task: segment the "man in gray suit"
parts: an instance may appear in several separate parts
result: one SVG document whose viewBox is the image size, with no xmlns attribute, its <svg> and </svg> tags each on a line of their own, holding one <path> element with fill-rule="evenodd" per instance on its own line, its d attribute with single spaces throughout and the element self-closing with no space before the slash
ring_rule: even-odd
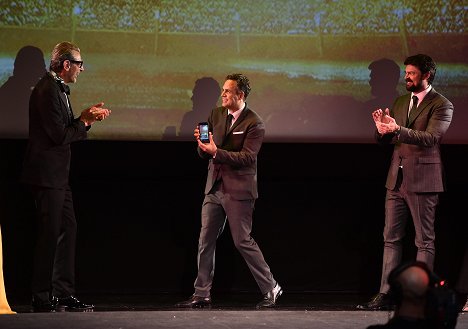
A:
<svg viewBox="0 0 468 329">
<path fill-rule="evenodd" d="M 388 292 L 389 288 L 388 279 L 389 273 L 400 264 L 402 255 L 402 240 L 405 234 L 405 227 L 408 217 L 412 217 L 415 230 L 415 244 L 417 248 L 417 260 L 426 263 L 431 271 L 433 269 L 435 250 L 434 242 L 435 238 L 434 227 L 436 207 L 439 199 L 439 194 L 445 190 L 443 167 L 440 152 L 440 143 L 451 122 L 453 111 L 453 104 L 432 87 L 436 71 L 436 65 L 430 56 L 420 54 L 408 57 L 405 61 L 405 74 L 406 88 L 410 93 L 397 98 L 391 111 L 378 109 L 372 113 L 376 128 L 376 140 L 382 144 L 395 144 L 386 184 L 387 191 L 385 209 L 384 246 L 383 262 L 380 292 L 364 305 L 358 305 L 358 309 L 386 309 L 389 305 Z"/>
<path fill-rule="evenodd" d="M 222 91 L 222 107 L 213 109 L 208 119 L 209 131 L 209 142 L 203 143 L 200 139 L 199 128 L 195 129 L 194 135 L 197 139 L 199 155 L 205 159 L 209 159 L 208 174 L 205 190 L 205 197 L 202 208 L 202 225 L 199 239 L 198 256 L 198 274 L 194 284 L 195 292 L 188 300 L 175 305 L 179 307 L 202 307 L 211 305 L 211 299 L 210 292 L 214 275 L 216 242 L 217 238 L 222 232 L 227 218 L 234 243 L 246 262 L 264 297 L 257 305 L 257 308 L 271 307 L 275 305 L 278 298 L 283 291 L 274 278 L 258 246 L 250 234 L 252 227 L 252 215 L 255 201 L 258 197 L 257 188 L 257 155 L 261 147 L 265 132 L 264 122 L 253 110 L 249 109 L 245 101 L 251 90 L 248 78 L 241 74 L 227 75 Z"/>
</svg>

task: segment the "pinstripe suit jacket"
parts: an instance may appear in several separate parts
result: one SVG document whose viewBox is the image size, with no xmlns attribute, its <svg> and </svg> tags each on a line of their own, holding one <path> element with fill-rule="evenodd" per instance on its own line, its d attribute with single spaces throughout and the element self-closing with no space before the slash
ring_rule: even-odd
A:
<svg viewBox="0 0 468 329">
<path fill-rule="evenodd" d="M 264 138 L 265 128 L 263 121 L 255 112 L 249 109 L 246 104 L 244 110 L 226 134 L 226 125 L 228 110 L 222 107 L 213 109 L 208 119 L 209 129 L 213 134 L 214 141 L 218 149 L 215 159 L 198 148 L 198 152 L 201 157 L 209 159 L 207 182 L 205 188 L 205 195 L 210 192 L 216 181 L 222 179 L 225 193 L 229 193 L 235 200 L 248 200 L 258 198 L 257 183 L 257 155 L 261 147 Z"/>
<path fill-rule="evenodd" d="M 416 109 L 410 113 L 409 120 L 407 116 L 411 94 L 404 95 L 396 99 L 391 111 L 391 115 L 401 127 L 400 135 L 387 134 L 382 136 L 376 131 L 376 138 L 379 143 L 395 143 L 394 149 L 385 187 L 391 190 L 395 189 L 399 167 L 402 166 L 403 174 L 408 191 L 415 192 L 441 192 L 445 190 L 445 183 L 440 151 L 440 143 L 451 122 L 454 108 L 451 102 L 432 88 Z"/>
</svg>

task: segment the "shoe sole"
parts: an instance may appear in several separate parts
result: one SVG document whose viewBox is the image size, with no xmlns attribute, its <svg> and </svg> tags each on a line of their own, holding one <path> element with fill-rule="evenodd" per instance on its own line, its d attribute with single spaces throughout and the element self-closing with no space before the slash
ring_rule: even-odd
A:
<svg viewBox="0 0 468 329">
<path fill-rule="evenodd" d="M 200 303 L 196 304 L 187 305 L 181 304 L 176 304 L 175 307 L 178 308 L 211 308 L 211 302 L 210 304 L 204 303 Z"/>
<path fill-rule="evenodd" d="M 94 310 L 94 308 L 86 308 L 82 309 L 72 308 L 65 306 L 57 306 L 56 309 L 57 312 L 93 312 Z"/>
<path fill-rule="evenodd" d="M 268 306 L 258 306 L 257 304 L 255 308 L 258 309 L 272 308 L 276 306 L 276 303 L 279 298 L 283 293 L 283 292 L 282 288 L 278 293 L 278 294 L 274 303 Z"/>
</svg>

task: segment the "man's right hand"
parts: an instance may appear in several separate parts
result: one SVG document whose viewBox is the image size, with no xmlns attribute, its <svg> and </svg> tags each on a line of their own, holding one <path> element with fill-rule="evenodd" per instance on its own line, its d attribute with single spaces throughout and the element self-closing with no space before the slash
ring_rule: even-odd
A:
<svg viewBox="0 0 468 329">
<path fill-rule="evenodd" d="M 388 108 L 386 108 L 384 112 L 382 109 L 378 109 L 373 112 L 372 111 L 372 116 L 375 123 L 377 123 L 378 122 L 387 124 L 391 122 L 390 112 Z"/>
</svg>

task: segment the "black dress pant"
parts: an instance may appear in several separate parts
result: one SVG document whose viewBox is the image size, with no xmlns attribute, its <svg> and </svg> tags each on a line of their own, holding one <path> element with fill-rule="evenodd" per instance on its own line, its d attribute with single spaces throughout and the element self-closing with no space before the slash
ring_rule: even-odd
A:
<svg viewBox="0 0 468 329">
<path fill-rule="evenodd" d="M 75 255 L 76 233 L 77 228 L 73 205 L 72 193 L 69 187 L 62 189 L 55 189 L 39 187 L 31 187 L 36 204 L 37 216 L 37 238 L 34 257 L 34 265 L 32 283 L 32 293 L 34 298 L 39 300 L 48 301 L 51 295 L 61 298 L 70 296 L 74 294 L 75 276 Z"/>
</svg>

